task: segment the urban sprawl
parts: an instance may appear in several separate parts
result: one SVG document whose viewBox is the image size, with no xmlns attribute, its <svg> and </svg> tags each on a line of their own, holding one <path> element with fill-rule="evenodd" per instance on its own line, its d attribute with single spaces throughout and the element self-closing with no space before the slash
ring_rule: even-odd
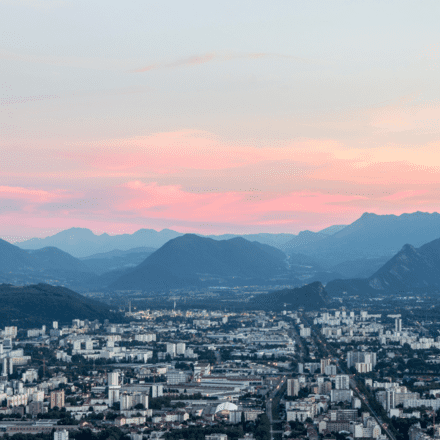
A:
<svg viewBox="0 0 440 440">
<path fill-rule="evenodd" d="M 340 439 L 417 440 L 439 437 L 440 430 L 436 423 L 440 408 L 440 337 L 430 337 L 421 323 L 404 323 L 400 315 L 370 314 L 366 311 L 341 309 L 324 312 L 295 311 L 231 313 L 216 311 L 145 310 L 126 313 L 127 324 L 74 319 L 70 325 L 51 324 L 51 328 L 22 329 L 15 326 L 5 327 L 0 336 L 0 357 L 2 369 L 0 380 L 0 434 L 6 436 L 30 434 L 58 440 L 96 438 L 163 439 L 167 440 L 194 439 L 213 440 Z"/>
</svg>

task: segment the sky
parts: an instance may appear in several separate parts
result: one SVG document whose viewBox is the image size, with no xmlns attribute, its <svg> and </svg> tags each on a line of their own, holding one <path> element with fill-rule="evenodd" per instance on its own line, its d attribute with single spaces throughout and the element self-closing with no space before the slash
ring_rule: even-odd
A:
<svg viewBox="0 0 440 440">
<path fill-rule="evenodd" d="M 366 212 L 399 215 L 408 211 L 440 211 L 440 34 L 438 1 L 340 1 L 314 0 L 228 1 L 0 0 L 0 237 L 13 241 L 46 236 L 71 227 L 86 227 L 97 233 L 131 233 L 141 228 L 168 229 L 206 234 L 316 231 L 334 224 L 349 224 Z"/>
</svg>

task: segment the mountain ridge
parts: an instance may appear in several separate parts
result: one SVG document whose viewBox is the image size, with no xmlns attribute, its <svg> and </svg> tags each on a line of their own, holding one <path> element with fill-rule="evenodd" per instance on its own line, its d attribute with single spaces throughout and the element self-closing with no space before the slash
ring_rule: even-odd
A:
<svg viewBox="0 0 440 440">
<path fill-rule="evenodd" d="M 245 278 L 270 277 L 286 269 L 285 256 L 282 252 L 276 249 L 264 248 L 268 245 L 255 244 L 241 237 L 233 238 L 229 240 L 219 241 L 193 234 L 186 234 L 168 242 L 151 255 L 128 274 L 122 277 L 109 287 L 121 290 L 137 289 L 145 287 L 150 288 L 164 289 L 189 285 L 200 285 L 203 278 L 229 278 L 234 277 Z"/>
<path fill-rule="evenodd" d="M 338 295 L 344 292 L 351 293 L 361 293 L 370 294 L 383 292 L 385 293 L 408 292 L 414 290 L 419 291 L 425 289 L 429 290 L 436 289 L 440 289 L 440 239 L 436 239 L 417 248 L 410 244 L 405 244 L 401 249 L 370 277 L 363 279 L 333 280 L 328 283 L 326 288 L 329 293 Z"/>
</svg>

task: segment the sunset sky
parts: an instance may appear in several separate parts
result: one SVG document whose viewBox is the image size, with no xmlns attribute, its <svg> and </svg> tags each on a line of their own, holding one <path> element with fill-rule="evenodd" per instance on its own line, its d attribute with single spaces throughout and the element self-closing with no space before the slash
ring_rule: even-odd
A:
<svg viewBox="0 0 440 440">
<path fill-rule="evenodd" d="M 350 223 L 367 211 L 382 214 L 440 210 L 440 1 L 428 1 L 318 1 L 306 0 L 266 1 L 37 0 L 0 0 L 0 237 L 11 240 L 46 236 L 71 227 L 86 227 L 97 233 L 131 233 L 141 228 L 172 229 L 182 232 L 221 233 L 292 232 Z"/>
</svg>

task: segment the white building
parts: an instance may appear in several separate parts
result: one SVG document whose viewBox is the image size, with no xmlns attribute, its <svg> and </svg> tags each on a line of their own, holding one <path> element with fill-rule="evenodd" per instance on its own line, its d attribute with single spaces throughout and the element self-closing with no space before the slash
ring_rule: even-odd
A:
<svg viewBox="0 0 440 440">
<path fill-rule="evenodd" d="M 172 343 L 167 343 L 166 346 L 166 353 L 171 355 L 171 357 L 174 357 L 176 354 L 176 344 Z"/>
<path fill-rule="evenodd" d="M 108 392 L 109 406 L 112 406 L 116 401 L 117 403 L 120 399 L 120 388 L 121 388 L 119 384 L 119 373 L 117 372 L 112 372 L 108 373 Z"/>
<path fill-rule="evenodd" d="M 335 380 L 335 389 L 338 390 L 348 390 L 350 387 L 350 379 L 349 375 L 336 375 Z"/>
<path fill-rule="evenodd" d="M 66 430 L 58 430 L 54 432 L 54 440 L 69 440 L 69 432 Z"/>
<path fill-rule="evenodd" d="M 186 344 L 184 343 L 178 343 L 176 346 L 176 354 L 179 355 L 184 355 L 185 353 L 186 348 Z"/>
</svg>

